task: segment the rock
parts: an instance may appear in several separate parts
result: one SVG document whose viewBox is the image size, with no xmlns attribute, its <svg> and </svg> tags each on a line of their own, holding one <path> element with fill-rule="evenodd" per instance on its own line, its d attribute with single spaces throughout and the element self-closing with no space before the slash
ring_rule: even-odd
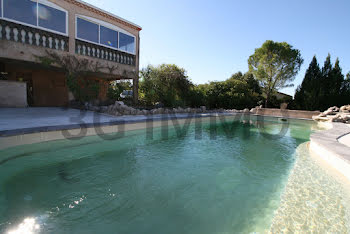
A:
<svg viewBox="0 0 350 234">
<path fill-rule="evenodd" d="M 89 110 L 91 111 L 98 112 L 100 111 L 100 107 L 96 106 L 89 106 Z"/>
<path fill-rule="evenodd" d="M 336 106 L 334 106 L 327 109 L 330 110 L 334 112 L 339 112 L 339 108 Z"/>
<path fill-rule="evenodd" d="M 329 121 L 330 120 L 326 117 L 317 116 L 313 116 L 312 119 L 316 121 L 325 122 Z"/>
<path fill-rule="evenodd" d="M 123 114 L 118 111 L 114 111 L 113 115 L 118 116 L 123 116 L 121 115 Z"/>
<path fill-rule="evenodd" d="M 106 113 L 109 107 L 107 106 L 101 106 L 100 108 L 100 112 L 105 113 Z"/>
<path fill-rule="evenodd" d="M 206 106 L 201 106 L 200 108 L 202 112 L 205 112 L 207 110 Z"/>
<path fill-rule="evenodd" d="M 179 107 L 177 109 L 177 113 L 184 113 L 185 111 L 183 108 Z"/>
<path fill-rule="evenodd" d="M 162 103 L 158 102 L 155 104 L 156 109 L 161 108 L 165 107 L 164 106 Z"/>
<path fill-rule="evenodd" d="M 327 116 L 330 122 L 343 122 L 342 117 L 341 119 L 341 114 L 337 114 L 333 116 Z"/>
<path fill-rule="evenodd" d="M 344 113 L 345 114 L 341 113 L 340 116 L 341 116 L 341 120 L 342 118 L 345 122 L 350 120 L 350 114 Z"/>
<path fill-rule="evenodd" d="M 162 108 L 157 108 L 159 109 L 155 109 L 151 110 L 151 113 L 155 115 L 158 114 L 163 114 L 164 113 L 164 109 Z"/>
<path fill-rule="evenodd" d="M 141 110 L 137 110 L 136 115 L 143 115 L 143 112 Z"/>
<path fill-rule="evenodd" d="M 254 115 L 257 111 L 257 109 L 256 108 L 252 108 L 250 111 L 251 114 L 252 112 Z"/>
<path fill-rule="evenodd" d="M 250 110 L 247 108 L 246 107 L 243 111 L 243 113 L 250 113 Z"/>
<path fill-rule="evenodd" d="M 125 105 L 124 102 L 120 101 L 116 101 L 115 104 L 116 105 L 123 105 L 124 106 Z"/>
<path fill-rule="evenodd" d="M 133 115 L 137 115 L 139 110 L 135 109 L 132 108 L 130 112 L 132 116 Z"/>
<path fill-rule="evenodd" d="M 328 109 L 328 110 L 323 112 L 323 115 L 327 116 L 328 115 L 336 115 L 336 113 L 337 112 L 333 111 L 333 109 Z"/>
<path fill-rule="evenodd" d="M 350 105 L 344 105 L 346 106 L 342 106 L 339 111 L 342 112 L 350 112 Z"/>
</svg>

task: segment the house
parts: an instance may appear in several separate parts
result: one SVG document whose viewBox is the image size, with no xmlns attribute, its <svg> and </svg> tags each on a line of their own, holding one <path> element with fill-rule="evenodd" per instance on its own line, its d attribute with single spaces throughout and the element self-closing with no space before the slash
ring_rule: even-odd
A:
<svg viewBox="0 0 350 234">
<path fill-rule="evenodd" d="M 293 100 L 293 96 L 280 92 L 277 91 L 275 95 L 278 101 L 279 100 L 288 100 L 292 101 Z"/>
<path fill-rule="evenodd" d="M 56 64 L 45 64 L 45 58 L 50 54 L 54 54 L 63 58 L 67 56 L 74 56 L 79 61 L 88 61 L 90 67 L 95 67 L 95 70 L 84 73 L 85 79 L 92 80 L 98 84 L 98 99 L 102 101 L 106 100 L 109 83 L 116 80 L 132 80 L 134 100 L 137 100 L 138 92 L 139 50 L 140 39 L 139 34 L 142 28 L 135 24 L 80 0 L 0 0 L 0 77 L 8 82 L 25 82 L 29 106 L 66 106 L 73 97 L 69 91 L 64 69 Z"/>
</svg>

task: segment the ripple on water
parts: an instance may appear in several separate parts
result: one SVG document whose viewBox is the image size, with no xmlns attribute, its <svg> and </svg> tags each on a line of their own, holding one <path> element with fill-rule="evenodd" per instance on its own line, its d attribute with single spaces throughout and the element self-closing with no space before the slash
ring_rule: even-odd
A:
<svg viewBox="0 0 350 234">
<path fill-rule="evenodd" d="M 296 162 L 289 179 L 279 207 L 275 214 L 270 231 L 272 233 L 303 233 L 307 232 L 318 233 L 349 233 L 350 230 L 348 226 L 349 220 L 346 204 L 350 204 L 348 193 L 342 184 L 331 175 L 312 158 L 309 154 L 307 144 L 305 143 L 298 148 Z"/>
</svg>

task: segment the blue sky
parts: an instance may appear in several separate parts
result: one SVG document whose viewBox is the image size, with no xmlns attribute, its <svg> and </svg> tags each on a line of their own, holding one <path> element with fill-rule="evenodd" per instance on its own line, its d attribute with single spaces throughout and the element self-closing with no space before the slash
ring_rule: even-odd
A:
<svg viewBox="0 0 350 234">
<path fill-rule="evenodd" d="M 321 66 L 329 52 L 332 56 L 332 62 L 338 57 L 344 74 L 350 71 L 350 0 L 295 0 L 291 1 L 283 0 L 218 0 L 214 1 L 196 0 L 178 0 L 174 1 L 158 0 L 134 0 L 130 1 L 112 0 L 87 0 L 85 1 L 142 26 L 141 37 L 141 51 L 140 68 L 145 67 L 149 64 L 156 65 L 163 63 L 171 63 L 176 64 L 186 69 L 191 80 L 197 84 L 217 80 L 225 80 L 232 74 L 239 71 L 246 72 L 248 68 L 247 61 L 250 55 L 267 40 L 286 41 L 301 51 L 302 56 L 305 61 L 300 72 L 294 82 L 295 86 L 281 91 L 293 95 L 296 87 L 301 83 L 307 68 L 313 56 L 316 55 Z"/>
</svg>

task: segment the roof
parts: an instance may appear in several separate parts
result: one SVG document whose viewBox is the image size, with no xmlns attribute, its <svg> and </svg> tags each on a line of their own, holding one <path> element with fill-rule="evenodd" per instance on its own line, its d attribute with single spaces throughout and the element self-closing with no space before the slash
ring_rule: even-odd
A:
<svg viewBox="0 0 350 234">
<path fill-rule="evenodd" d="M 293 97 L 293 96 L 288 94 L 277 91 L 278 94 L 285 96 Z"/>
<path fill-rule="evenodd" d="M 76 5 L 98 14 L 105 17 L 119 22 L 120 23 L 132 28 L 137 29 L 135 30 L 141 31 L 142 29 L 142 27 L 129 21 L 111 13 L 92 5 L 81 0 L 65 0 L 65 1 Z"/>
</svg>

